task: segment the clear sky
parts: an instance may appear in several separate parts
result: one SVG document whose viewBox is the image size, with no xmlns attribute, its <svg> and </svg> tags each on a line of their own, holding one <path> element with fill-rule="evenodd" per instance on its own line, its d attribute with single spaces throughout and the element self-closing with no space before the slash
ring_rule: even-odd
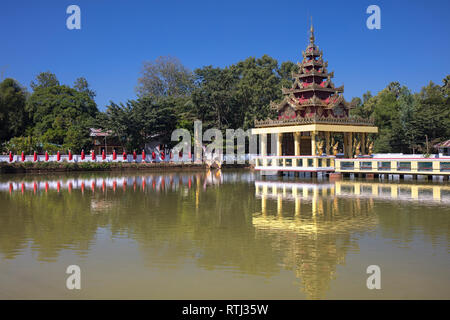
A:
<svg viewBox="0 0 450 320">
<path fill-rule="evenodd" d="M 143 60 L 152 60 L 162 55 L 175 55 L 190 69 L 210 65 L 224 67 L 251 56 L 259 57 L 266 53 L 281 62 L 301 60 L 301 53 L 308 43 L 309 16 L 313 16 L 316 42 L 324 52 L 324 57 L 329 63 L 329 71 L 335 71 L 335 85 L 345 85 L 344 97 L 348 100 L 367 91 L 378 92 L 392 81 L 398 81 L 416 92 L 431 80 L 439 84 L 450 71 L 450 0 L 429 0 L 425 1 L 401 0 L 380 1 L 376 0 L 336 1 L 320 0 L 298 1 L 243 1 L 205 1 L 159 1 L 67 0 L 12 1 L 0 0 L 0 72 L 4 70 L 4 77 L 12 77 L 27 87 L 39 72 L 48 70 L 56 74 L 61 83 L 72 85 L 76 77 L 85 76 L 97 94 L 96 102 L 101 110 L 111 101 L 119 102 L 136 97 L 135 88 Z M 68 30 L 66 26 L 67 6 L 75 4 L 81 8 L 81 30 Z M 368 30 L 366 9 L 371 3 L 381 7 L 381 30 Z"/>
</svg>

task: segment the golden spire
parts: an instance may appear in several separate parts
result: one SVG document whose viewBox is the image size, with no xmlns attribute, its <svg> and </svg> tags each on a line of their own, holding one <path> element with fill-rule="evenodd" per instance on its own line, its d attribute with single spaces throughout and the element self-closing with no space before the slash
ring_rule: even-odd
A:
<svg viewBox="0 0 450 320">
<path fill-rule="evenodd" d="M 314 30 L 312 21 L 312 17 L 311 15 L 311 20 L 310 35 L 310 42 L 313 46 L 314 45 L 314 41 L 315 39 L 314 34 Z"/>
</svg>

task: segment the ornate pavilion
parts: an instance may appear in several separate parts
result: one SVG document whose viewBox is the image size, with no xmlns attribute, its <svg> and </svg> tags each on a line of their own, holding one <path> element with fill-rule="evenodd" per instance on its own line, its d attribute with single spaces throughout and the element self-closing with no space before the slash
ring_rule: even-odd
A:
<svg viewBox="0 0 450 320">
<path fill-rule="evenodd" d="M 271 108 L 277 110 L 278 118 L 256 121 L 252 134 L 259 135 L 260 143 L 260 156 L 268 156 L 267 143 L 269 134 L 276 143 L 276 150 L 271 149 L 271 153 L 278 156 L 335 155 L 339 152 L 343 152 L 346 157 L 351 157 L 355 154 L 365 154 L 370 151 L 372 146 L 368 140 L 368 133 L 378 133 L 378 129 L 370 119 L 351 117 L 349 112 L 352 107 L 343 97 L 344 86 L 336 87 L 331 80 L 334 76 L 334 72 L 327 72 L 328 62 L 323 61 L 323 53 L 315 43 L 314 30 L 311 24 L 310 35 L 310 43 L 302 53 L 303 59 L 301 63 L 297 63 L 299 68 L 298 73 L 293 73 L 292 77 L 294 81 L 292 87 L 281 89 L 284 97 L 280 103 L 271 102 Z"/>
</svg>

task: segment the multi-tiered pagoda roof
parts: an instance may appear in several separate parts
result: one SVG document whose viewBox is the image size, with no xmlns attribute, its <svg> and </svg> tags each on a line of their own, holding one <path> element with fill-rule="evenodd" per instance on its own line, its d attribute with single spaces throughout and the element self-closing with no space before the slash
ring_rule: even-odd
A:
<svg viewBox="0 0 450 320">
<path fill-rule="evenodd" d="M 314 30 L 311 25 L 310 34 L 310 41 L 305 51 L 301 52 L 303 57 L 302 61 L 297 63 L 298 67 L 298 73 L 292 73 L 292 77 L 294 81 L 291 88 L 283 88 L 282 92 L 284 96 L 283 100 L 279 103 L 271 102 L 270 106 L 277 111 L 278 119 L 274 120 L 269 119 L 255 122 L 255 126 L 281 125 L 299 123 L 309 123 L 314 120 L 320 120 L 320 122 L 337 122 L 335 123 L 367 124 L 372 122 L 362 119 L 349 118 L 349 112 L 352 106 L 343 98 L 344 86 L 336 87 L 333 82 L 334 72 L 328 72 L 328 62 L 323 60 L 323 53 L 315 43 Z"/>
</svg>

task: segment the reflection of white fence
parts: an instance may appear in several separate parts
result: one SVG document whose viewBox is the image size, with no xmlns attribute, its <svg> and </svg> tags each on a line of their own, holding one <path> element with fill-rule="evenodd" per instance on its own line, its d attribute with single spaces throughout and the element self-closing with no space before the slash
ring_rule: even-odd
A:
<svg viewBox="0 0 450 320">
<path fill-rule="evenodd" d="M 83 179 L 79 178 L 63 180 L 34 181 L 30 182 L 19 182 L 15 181 L 11 182 L 0 182 L 0 192 L 27 191 L 42 191 L 55 190 L 59 191 L 64 190 L 69 190 L 69 191 L 77 189 L 95 191 L 93 190 L 99 189 L 105 191 L 109 189 L 115 190 L 119 188 L 124 189 L 130 187 L 134 189 L 138 187 L 142 189 L 149 187 L 158 190 L 168 188 L 177 189 L 180 185 L 187 186 L 190 188 L 195 180 L 195 176 L 154 175 L 156 176 L 130 177 L 98 178 L 89 178 Z"/>
<path fill-rule="evenodd" d="M 171 173 L 140 176 L 97 177 L 87 178 L 54 179 L 43 181 L 10 181 L 0 182 L 0 192 L 34 192 L 54 190 L 60 191 L 65 190 L 71 191 L 77 189 L 94 191 L 99 190 L 105 192 L 108 190 L 126 189 L 130 188 L 144 190 L 148 188 L 159 190 L 167 189 L 176 190 L 181 186 L 185 186 L 189 189 L 198 183 L 204 187 L 208 185 L 215 185 L 223 183 L 230 183 L 243 182 L 252 183 L 255 179 L 255 174 L 252 172 L 240 173 L 234 172 L 222 173 L 219 171 L 215 173 L 209 172 L 205 174 L 198 173 L 185 173 L 177 174 Z"/>
<path fill-rule="evenodd" d="M 255 181 L 255 193 L 258 198 L 265 198 L 277 200 L 286 200 L 290 201 L 298 199 L 305 200 L 312 200 L 326 197 L 337 198 L 374 198 L 389 201 L 395 201 L 399 200 L 406 201 L 422 201 L 445 203 L 450 203 L 450 186 L 444 185 L 392 183 L 369 182 L 347 181 L 336 181 L 332 183 L 310 184 L 312 183 L 291 183 L 272 181 Z"/>
</svg>

